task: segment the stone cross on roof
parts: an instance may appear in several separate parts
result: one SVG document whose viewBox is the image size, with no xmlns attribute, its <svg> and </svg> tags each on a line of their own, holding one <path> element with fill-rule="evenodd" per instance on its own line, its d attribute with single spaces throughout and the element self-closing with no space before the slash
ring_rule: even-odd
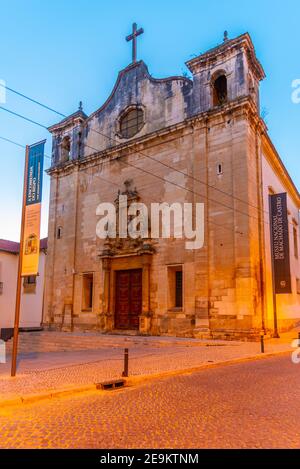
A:
<svg viewBox="0 0 300 469">
<path fill-rule="evenodd" d="M 143 27 L 137 30 L 137 24 L 135 23 L 133 23 L 132 28 L 132 34 L 128 35 L 126 38 L 126 40 L 127 42 L 132 41 L 132 63 L 134 63 L 136 62 L 137 52 L 137 37 L 145 32 L 144 31 Z"/>
</svg>

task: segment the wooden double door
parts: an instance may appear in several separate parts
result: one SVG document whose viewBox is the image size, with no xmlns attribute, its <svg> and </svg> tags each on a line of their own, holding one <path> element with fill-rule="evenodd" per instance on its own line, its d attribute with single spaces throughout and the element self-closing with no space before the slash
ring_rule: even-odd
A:
<svg viewBox="0 0 300 469">
<path fill-rule="evenodd" d="M 131 270 L 124 270 L 116 271 L 116 285 L 115 308 L 115 328 L 120 329 L 139 329 L 139 316 L 142 312 L 142 269 L 133 269 Z"/>
</svg>

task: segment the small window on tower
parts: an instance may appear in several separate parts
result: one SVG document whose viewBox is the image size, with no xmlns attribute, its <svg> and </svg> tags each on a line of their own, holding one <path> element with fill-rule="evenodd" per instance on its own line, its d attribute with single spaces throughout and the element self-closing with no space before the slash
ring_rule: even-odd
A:
<svg viewBox="0 0 300 469">
<path fill-rule="evenodd" d="M 56 234 L 57 239 L 61 239 L 62 237 L 62 228 L 60 225 L 57 229 L 57 236 Z"/>
<path fill-rule="evenodd" d="M 222 163 L 218 163 L 217 166 L 217 175 L 219 175 L 223 174 L 223 167 Z"/>
<path fill-rule="evenodd" d="M 222 75 L 215 79 L 215 80 L 213 84 L 213 104 L 214 106 L 218 106 L 222 105 L 227 102 L 227 79 L 225 75 Z"/>
</svg>

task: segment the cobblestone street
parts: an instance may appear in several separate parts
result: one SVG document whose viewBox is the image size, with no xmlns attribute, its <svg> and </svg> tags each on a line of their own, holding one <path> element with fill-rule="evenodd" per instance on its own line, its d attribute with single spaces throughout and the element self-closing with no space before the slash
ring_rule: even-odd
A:
<svg viewBox="0 0 300 469">
<path fill-rule="evenodd" d="M 1 448 L 173 448 L 277 448 L 300 448 L 299 416 L 300 400 L 300 365 L 292 364 L 290 356 L 253 361 L 201 371 L 193 374 L 158 380 L 136 387 L 104 393 L 91 392 L 76 397 L 56 399 L 0 410 Z"/>
<path fill-rule="evenodd" d="M 101 381 L 120 378 L 123 370 L 124 347 L 129 347 L 129 372 L 131 377 L 138 377 L 142 375 L 151 375 L 199 368 L 232 360 L 236 360 L 251 358 L 260 353 L 260 344 L 256 342 L 247 342 L 189 339 L 166 337 L 146 337 L 104 336 L 93 334 L 35 333 L 21 335 L 17 375 L 14 379 L 10 378 L 10 354 L 6 363 L 0 366 L 0 406 L 3 399 L 20 399 L 32 394 L 47 393 L 93 385 Z M 282 335 L 281 339 L 270 339 L 266 341 L 265 353 L 273 353 L 292 352 L 291 341 L 297 336 L 298 332 L 294 330 L 289 333 Z M 9 343 L 7 348 L 9 353 L 13 343 Z"/>
</svg>

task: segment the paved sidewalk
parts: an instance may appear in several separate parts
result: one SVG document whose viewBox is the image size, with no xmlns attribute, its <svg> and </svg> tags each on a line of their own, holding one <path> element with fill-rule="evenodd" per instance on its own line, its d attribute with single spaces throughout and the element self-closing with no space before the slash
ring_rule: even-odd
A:
<svg viewBox="0 0 300 469">
<path fill-rule="evenodd" d="M 158 375 L 183 370 L 195 369 L 219 363 L 255 357 L 260 353 L 260 343 L 254 342 L 246 342 L 173 338 L 169 337 L 103 336 L 95 335 L 97 343 L 97 348 L 91 348 L 93 343 L 93 334 L 84 334 L 84 339 L 88 342 L 83 350 L 76 350 L 76 343 L 80 349 L 80 340 L 83 335 L 79 333 L 60 335 L 53 333 L 36 333 L 27 353 L 23 351 L 25 345 L 21 346 L 21 352 L 19 356 L 17 374 L 15 378 L 10 378 L 10 368 L 11 356 L 8 355 L 6 364 L 0 364 L 0 405 L 15 399 L 25 400 L 33 395 L 51 395 L 63 390 L 78 390 L 109 379 L 120 378 L 123 370 L 123 361 L 124 347 L 129 347 L 129 373 L 131 377 Z M 297 337 L 298 331 L 293 331 L 282 335 L 280 339 L 270 339 L 265 341 L 265 352 L 271 354 L 292 351 L 291 342 Z M 48 347 L 53 349 L 52 342 L 56 344 L 53 351 L 47 351 L 45 345 L 41 352 L 37 351 L 36 341 L 42 338 L 44 344 L 48 341 Z M 73 343 L 69 350 L 62 351 L 61 347 L 65 347 L 63 340 Z"/>
</svg>

